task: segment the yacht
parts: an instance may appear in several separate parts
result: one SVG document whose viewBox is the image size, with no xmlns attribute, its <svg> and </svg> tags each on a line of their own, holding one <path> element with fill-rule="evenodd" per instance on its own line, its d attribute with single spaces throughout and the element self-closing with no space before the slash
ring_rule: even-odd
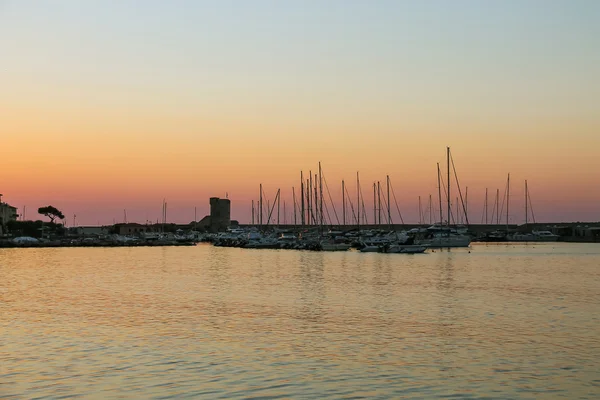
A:
<svg viewBox="0 0 600 400">
<path fill-rule="evenodd" d="M 428 228 L 428 234 L 422 239 L 415 242 L 415 244 L 432 248 L 463 247 L 468 247 L 473 239 L 470 236 L 463 233 L 467 230 L 460 228 L 456 229 L 440 225 L 442 224 L 435 224 Z"/>
<path fill-rule="evenodd" d="M 471 237 L 466 235 L 452 234 L 448 235 L 442 234 L 436 234 L 434 236 L 420 240 L 417 244 L 431 248 L 437 248 L 460 247 L 469 247 L 471 241 Z"/>
<path fill-rule="evenodd" d="M 533 231 L 530 233 L 516 233 L 508 237 L 509 241 L 520 242 L 554 242 L 559 239 L 559 235 L 554 234 L 549 231 Z"/>
</svg>

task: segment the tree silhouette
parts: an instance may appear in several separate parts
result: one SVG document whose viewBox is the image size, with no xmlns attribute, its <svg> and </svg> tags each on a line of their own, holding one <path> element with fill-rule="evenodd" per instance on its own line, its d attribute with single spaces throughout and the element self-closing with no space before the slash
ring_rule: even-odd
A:
<svg viewBox="0 0 600 400">
<path fill-rule="evenodd" d="M 65 217 L 61 211 L 54 207 L 49 205 L 50 206 L 41 207 L 38 209 L 38 213 L 46 216 L 50 218 L 50 222 L 53 223 L 56 218 L 62 219 L 66 218 Z"/>
</svg>

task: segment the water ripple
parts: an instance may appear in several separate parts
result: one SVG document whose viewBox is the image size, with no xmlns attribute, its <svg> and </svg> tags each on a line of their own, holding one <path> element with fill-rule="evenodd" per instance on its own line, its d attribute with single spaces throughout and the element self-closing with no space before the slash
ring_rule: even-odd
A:
<svg viewBox="0 0 600 400">
<path fill-rule="evenodd" d="M 0 398 L 271 398 L 467 398 L 490 399 L 521 398 L 600 398 L 600 325 L 597 310 L 600 300 L 600 249 L 594 245 L 555 244 L 551 245 L 474 246 L 472 251 L 437 252 L 424 256 L 282 251 L 251 251 L 203 246 L 184 248 L 70 249 L 0 249 L 0 388 Z"/>
</svg>

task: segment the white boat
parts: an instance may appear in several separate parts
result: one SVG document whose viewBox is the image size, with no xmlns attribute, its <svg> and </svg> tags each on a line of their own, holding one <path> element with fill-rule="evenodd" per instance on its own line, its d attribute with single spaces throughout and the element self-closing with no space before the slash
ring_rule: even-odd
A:
<svg viewBox="0 0 600 400">
<path fill-rule="evenodd" d="M 461 247 L 469 247 L 471 241 L 471 237 L 466 235 L 451 234 L 449 235 L 439 234 L 429 238 L 423 239 L 417 242 L 418 245 L 425 246 L 431 248 L 438 248 Z"/>
<path fill-rule="evenodd" d="M 548 230 L 540 231 L 532 230 L 532 233 L 516 233 L 507 236 L 508 241 L 523 242 L 554 242 L 559 239 L 559 235 L 554 234 Z M 528 220 L 528 211 L 531 206 L 531 200 L 529 197 L 529 192 L 527 180 L 525 180 L 525 225 L 527 228 Z M 535 217 L 534 222 L 535 224 Z"/>
<path fill-rule="evenodd" d="M 450 169 L 451 161 L 450 149 L 448 146 L 446 149 L 447 173 L 447 185 L 446 196 L 447 204 L 446 223 L 444 224 L 442 213 L 442 195 L 441 190 L 442 186 L 441 179 L 441 171 L 438 162 L 438 193 L 440 201 L 440 222 L 427 228 L 427 233 L 424 238 L 415 241 L 415 244 L 432 248 L 468 247 L 473 239 L 467 234 L 467 227 L 462 225 L 450 226 L 452 219 L 458 219 L 459 212 L 457 203 L 457 211 L 453 218 L 451 211 L 451 195 L 450 197 L 451 179 Z M 462 203 L 462 196 L 456 175 L 455 169 L 454 173 Z M 468 224 L 468 219 L 466 215 L 466 207 L 463 203 L 463 209 L 465 212 L 465 218 Z"/>
<path fill-rule="evenodd" d="M 21 236 L 13 239 L 12 241 L 17 244 L 26 244 L 39 243 L 39 240 L 35 238 L 27 236 Z"/>
<path fill-rule="evenodd" d="M 554 242 L 559 239 L 559 235 L 554 234 L 549 231 L 532 231 L 532 233 L 518 233 L 508 236 L 508 241 L 523 242 Z"/>
</svg>

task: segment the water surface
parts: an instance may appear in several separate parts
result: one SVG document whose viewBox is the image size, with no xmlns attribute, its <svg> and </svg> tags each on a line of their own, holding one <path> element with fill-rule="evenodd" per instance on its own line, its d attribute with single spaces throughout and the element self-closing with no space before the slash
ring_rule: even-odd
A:
<svg viewBox="0 0 600 400">
<path fill-rule="evenodd" d="M 600 398 L 600 246 L 592 244 L 556 244 L 519 244 L 475 245 L 469 250 L 438 251 L 421 255 L 305 252 L 288 250 L 248 250 L 200 245 L 195 247 L 0 249 L 0 398 L 70 397 L 105 398 L 473 398 Z"/>
</svg>

